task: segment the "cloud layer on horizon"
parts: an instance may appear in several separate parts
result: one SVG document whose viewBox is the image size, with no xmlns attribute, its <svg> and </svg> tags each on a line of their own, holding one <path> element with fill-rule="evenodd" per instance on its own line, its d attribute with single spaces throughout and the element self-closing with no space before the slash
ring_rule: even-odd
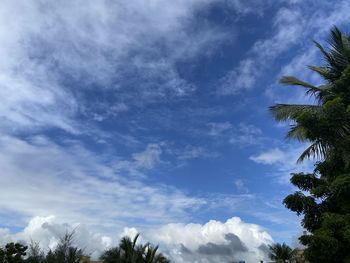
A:
<svg viewBox="0 0 350 263">
<path fill-rule="evenodd" d="M 253 262 L 267 259 L 267 246 L 273 242 L 271 236 L 258 225 L 251 224 L 247 224 L 237 217 L 233 217 L 224 222 L 216 221 L 212 220 L 204 224 L 168 224 L 155 228 L 149 228 L 141 234 L 140 242 L 144 242 L 148 241 L 154 244 L 159 244 L 162 252 L 168 256 L 175 262 L 190 262 L 207 263 L 224 262 L 232 260 L 245 260 L 248 262 Z M 103 235 L 94 229 L 88 228 L 83 224 L 76 223 L 72 224 L 62 222 L 54 216 L 48 216 L 46 217 L 35 217 L 30 220 L 25 228 L 21 231 L 16 233 L 12 233 L 8 229 L 0 228 L 0 245 L 10 242 L 19 242 L 27 244 L 31 242 L 39 242 L 40 247 L 44 250 L 54 249 L 62 236 L 67 233 L 74 233 L 73 240 L 74 245 L 84 249 L 84 253 L 95 259 L 99 257 L 104 250 L 110 248 L 118 243 L 118 237 L 126 235 L 133 238 L 138 229 L 125 227 L 122 233 L 117 231 L 113 234 Z"/>
</svg>

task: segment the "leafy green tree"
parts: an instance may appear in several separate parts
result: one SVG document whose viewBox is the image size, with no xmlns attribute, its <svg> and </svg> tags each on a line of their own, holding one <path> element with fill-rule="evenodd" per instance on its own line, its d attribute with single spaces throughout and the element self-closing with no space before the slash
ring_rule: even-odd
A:
<svg viewBox="0 0 350 263">
<path fill-rule="evenodd" d="M 286 207 L 302 216 L 302 224 L 308 232 L 299 238 L 306 247 L 305 256 L 310 262 L 325 263 L 341 263 L 350 262 L 350 38 L 335 27 L 331 31 L 328 50 L 324 49 L 321 45 L 315 42 L 324 57 L 325 65 L 321 66 L 309 66 L 311 70 L 317 73 L 323 78 L 325 83 L 319 86 L 315 86 L 289 76 L 280 80 L 284 84 L 300 86 L 306 88 L 306 94 L 314 96 L 318 102 L 314 105 L 300 105 L 278 104 L 270 108 L 277 121 L 291 121 L 292 125 L 286 136 L 304 142 L 312 143 L 300 156 L 299 161 L 313 157 L 319 158 L 312 173 L 300 173 L 292 174 L 291 183 L 301 190 L 288 196 L 283 200 Z"/>
<path fill-rule="evenodd" d="M 294 259 L 294 250 L 284 243 L 283 244 L 277 243 L 276 244 L 270 245 L 269 248 L 270 252 L 269 255 L 270 259 L 275 261 L 277 263 L 284 263 L 289 261 L 289 262 Z"/>
<path fill-rule="evenodd" d="M 6 244 L 4 248 L 0 248 L 0 263 L 20 263 L 25 262 L 23 258 L 26 254 L 27 246 L 25 246 L 19 243 L 15 243 L 11 242 L 11 243 Z"/>
</svg>

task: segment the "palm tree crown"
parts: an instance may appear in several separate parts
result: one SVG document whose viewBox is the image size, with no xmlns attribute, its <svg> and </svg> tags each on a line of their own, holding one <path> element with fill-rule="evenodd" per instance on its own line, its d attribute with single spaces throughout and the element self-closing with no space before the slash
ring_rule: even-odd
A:
<svg viewBox="0 0 350 263">
<path fill-rule="evenodd" d="M 350 131 L 350 122 L 342 119 L 338 120 L 334 120 L 334 124 L 327 134 L 325 132 L 321 137 L 319 130 L 313 131 L 318 120 L 326 114 L 324 109 L 336 98 L 340 98 L 345 105 L 350 105 L 350 99 L 348 90 L 350 79 L 350 37 L 345 35 L 335 26 L 331 31 L 329 43 L 330 48 L 327 52 L 317 41 L 315 44 L 322 54 L 326 63 L 322 66 L 309 66 L 308 68 L 321 76 L 325 83 L 319 86 L 315 86 L 291 76 L 285 76 L 281 78 L 280 82 L 285 85 L 299 86 L 306 89 L 306 95 L 313 96 L 316 100 L 316 104 L 312 105 L 306 104 L 277 104 L 271 107 L 270 110 L 277 121 L 292 121 L 292 124 L 286 137 L 296 139 L 300 141 L 311 141 L 311 145 L 302 153 L 298 161 L 302 161 L 306 158 L 315 157 L 325 157 L 329 151 L 334 145 L 336 138 L 343 138 L 349 135 Z M 324 128 L 319 125 L 319 129 Z"/>
<path fill-rule="evenodd" d="M 152 246 L 149 242 L 144 245 L 138 245 L 136 244 L 140 234 L 137 234 L 132 241 L 129 237 L 123 237 L 120 242 L 118 246 L 110 249 L 104 252 L 101 258 L 105 263 L 171 263 L 162 253 L 158 253 L 158 246 Z"/>
</svg>

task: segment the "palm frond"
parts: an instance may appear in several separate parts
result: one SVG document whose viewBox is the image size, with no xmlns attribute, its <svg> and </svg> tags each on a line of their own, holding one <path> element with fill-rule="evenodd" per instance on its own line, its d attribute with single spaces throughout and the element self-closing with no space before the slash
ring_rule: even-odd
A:
<svg viewBox="0 0 350 263">
<path fill-rule="evenodd" d="M 297 117 L 296 116 L 298 113 L 307 111 L 310 112 L 316 112 L 314 113 L 320 112 L 321 108 L 322 107 L 318 105 L 298 104 L 277 104 L 275 105 L 270 107 L 269 109 L 272 114 L 277 121 L 282 121 L 293 120 Z"/>
<path fill-rule="evenodd" d="M 328 81 L 332 81 L 335 80 L 334 76 L 329 68 L 330 67 L 322 66 L 310 66 L 312 65 L 308 66 L 309 69 L 317 73 L 326 80 Z"/>
<path fill-rule="evenodd" d="M 313 41 L 318 49 L 320 50 L 323 56 L 328 64 L 330 69 L 334 68 L 332 67 L 337 67 L 336 61 L 335 61 L 333 56 L 326 51 L 322 46 L 321 44 L 316 41 Z"/>
<path fill-rule="evenodd" d="M 296 77 L 290 76 L 284 76 L 280 79 L 280 83 L 287 85 L 301 86 L 304 87 L 315 90 L 316 91 L 320 91 L 319 88 L 313 85 L 298 79 Z"/>
<path fill-rule="evenodd" d="M 306 131 L 305 127 L 298 125 L 293 125 L 288 132 L 286 136 L 286 138 L 291 139 L 296 139 L 301 142 L 304 142 L 308 140 L 307 135 L 307 129 Z"/>
<path fill-rule="evenodd" d="M 319 101 L 320 99 L 320 93 L 324 92 L 324 89 L 320 88 L 306 82 L 298 79 L 298 78 L 291 76 L 284 76 L 280 79 L 280 83 L 286 85 L 299 86 L 303 87 L 307 89 L 306 94 L 310 96 L 315 96 Z"/>
<path fill-rule="evenodd" d="M 301 163 L 302 162 L 306 159 L 310 159 L 312 157 L 319 159 L 320 159 L 326 156 L 329 151 L 330 147 L 327 143 L 326 143 L 322 141 L 318 140 L 314 142 L 300 155 L 300 156 L 297 161 L 297 163 Z"/>
<path fill-rule="evenodd" d="M 349 58 L 350 60 L 349 53 L 349 42 L 348 40 L 337 27 L 333 27 L 331 31 L 331 35 L 330 38 L 329 43 L 331 47 L 331 51 L 330 52 L 335 61 L 337 62 L 338 66 L 344 69 L 349 63 Z"/>
<path fill-rule="evenodd" d="M 138 233 L 137 233 L 134 238 L 132 243 L 132 247 L 135 248 L 137 240 L 138 240 L 140 234 Z"/>
</svg>

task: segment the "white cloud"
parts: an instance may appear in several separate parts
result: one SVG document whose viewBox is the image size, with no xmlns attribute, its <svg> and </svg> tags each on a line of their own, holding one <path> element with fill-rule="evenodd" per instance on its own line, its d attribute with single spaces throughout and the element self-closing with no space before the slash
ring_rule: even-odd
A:
<svg viewBox="0 0 350 263">
<path fill-rule="evenodd" d="M 124 171 L 116 170 L 112 164 L 119 161 L 108 160 L 89 151 L 76 142 L 70 140 L 68 145 L 64 140 L 58 145 L 44 137 L 30 137 L 25 140 L 7 136 L 0 136 L 0 146 L 2 150 L 0 154 L 0 164 L 2 168 L 0 200 L 0 208 L 2 212 L 0 219 L 0 224 L 8 224 L 7 220 L 11 220 L 11 225 L 21 226 L 27 218 L 38 216 L 58 215 L 62 221 L 69 223 L 79 222 L 83 224 L 102 232 L 111 231 L 111 227 L 119 231 L 127 225 L 133 223 L 133 227 L 163 224 L 169 222 L 183 221 L 189 218 L 191 214 L 201 208 L 207 211 L 214 211 L 222 209 L 226 211 L 236 211 L 255 197 L 251 195 L 222 195 L 215 193 L 199 196 L 191 196 L 173 187 L 155 183 L 151 185 L 147 184 L 148 178 L 133 177 Z M 134 165 L 134 171 L 151 169 L 158 160 L 160 152 L 157 145 L 149 145 L 144 152 L 136 154 L 136 158 L 129 162 Z M 17 217 L 12 217 L 13 213 Z"/>
<path fill-rule="evenodd" d="M 235 125 L 228 122 L 211 122 L 207 124 L 209 128 L 208 135 L 212 136 L 217 140 L 223 140 L 233 145 L 241 147 L 245 147 L 255 145 L 260 145 L 265 139 L 260 129 L 254 125 L 241 122 Z"/>
<path fill-rule="evenodd" d="M 209 158 L 213 158 L 218 156 L 218 153 L 209 151 L 203 147 L 196 147 L 192 145 L 187 145 L 186 147 L 177 153 L 177 159 L 185 162 L 192 159 L 202 158 L 204 159 Z"/>
<path fill-rule="evenodd" d="M 153 168 L 156 162 L 159 162 L 159 157 L 162 152 L 162 151 L 159 145 L 155 144 L 148 144 L 146 150 L 140 153 L 133 154 L 133 158 L 135 161 L 135 166 L 138 167 L 150 169 Z"/>
<path fill-rule="evenodd" d="M 257 0 L 231 0 L 226 2 L 228 5 L 233 6 L 237 13 L 243 15 L 252 14 L 263 15 L 265 9 L 270 5 L 272 1 L 268 0 L 261 1 Z"/>
<path fill-rule="evenodd" d="M 193 223 L 187 224 L 168 224 L 161 226 L 146 228 L 141 234 L 140 242 L 150 242 L 154 244 L 159 244 L 162 252 L 166 254 L 176 263 L 187 262 L 209 263 L 220 262 L 224 262 L 235 259 L 243 259 L 250 262 L 266 259 L 266 246 L 272 243 L 273 241 L 270 235 L 258 225 L 245 223 L 239 217 L 233 217 L 224 222 L 212 220 L 202 225 Z M 96 258 L 106 249 L 117 244 L 120 237 L 125 236 L 134 237 L 139 231 L 133 227 L 126 227 L 115 234 L 109 233 L 106 235 L 99 233 L 98 230 L 89 228 L 85 225 L 80 223 L 67 223 L 54 216 L 40 217 L 37 216 L 29 220 L 28 225 L 22 230 L 16 233 L 12 233 L 8 229 L 0 228 L 0 246 L 11 241 L 20 241 L 28 244 L 32 241 L 39 242 L 40 246 L 45 250 L 54 248 L 57 244 L 60 238 L 66 233 L 74 232 L 73 241 L 74 245 L 84 249 L 84 253 Z"/>
<path fill-rule="evenodd" d="M 312 160 L 305 160 L 302 164 L 297 163 L 297 161 L 302 152 L 305 150 L 306 146 L 304 144 L 299 146 L 290 145 L 281 149 L 279 148 L 275 148 L 269 149 L 259 154 L 250 156 L 249 159 L 257 163 L 265 165 L 269 165 L 275 168 L 275 171 L 271 173 L 278 177 L 279 182 L 284 184 L 289 183 L 290 174 L 294 172 L 308 172 L 312 171 Z"/>
<path fill-rule="evenodd" d="M 202 263 L 229 262 L 233 260 L 246 260 L 246 262 L 259 262 L 259 260 L 266 260 L 266 250 L 263 249 L 273 241 L 269 234 L 257 225 L 245 223 L 239 217 L 234 217 L 224 222 L 212 220 L 204 224 L 167 224 L 151 234 L 154 240 L 163 245 L 166 249 L 170 256 L 176 262 L 193 262 Z"/>
<path fill-rule="evenodd" d="M 0 210 L 7 212 L 8 216 L 14 213 L 19 214 L 13 224 L 20 224 L 24 218 L 34 216 L 59 215 L 68 222 L 76 221 L 102 228 L 113 225 L 118 228 L 127 221 L 131 222 L 142 220 L 142 222 L 159 223 L 186 217 L 189 210 L 193 211 L 205 202 L 202 198 L 191 197 L 172 187 L 157 184 L 150 186 L 139 180 L 134 180 L 122 173 L 118 175 L 102 156 L 98 157 L 94 154 L 81 147 L 78 143 L 70 142 L 71 146 L 60 146 L 51 142 L 43 137 L 30 138 L 26 141 L 3 135 L 0 139 L 1 152 L 0 157 L 0 164 L 2 168 L 0 200 Z M 138 158 L 143 166 L 150 167 L 151 161 Z M 5 213 L 0 222 L 6 224 L 6 213 Z"/>
<path fill-rule="evenodd" d="M 232 130 L 233 126 L 230 122 L 210 122 L 212 123 L 208 123 L 208 125 L 210 129 L 208 133 L 209 135 L 214 136 L 219 136 L 226 131 Z"/>
<path fill-rule="evenodd" d="M 245 185 L 244 181 L 241 179 L 238 178 L 234 180 L 234 184 L 236 188 L 237 191 L 239 192 L 248 193 L 249 191 L 247 187 Z"/>
<path fill-rule="evenodd" d="M 118 172 L 126 172 L 131 175 L 138 176 L 143 176 L 143 170 L 149 170 L 153 168 L 157 164 L 161 162 L 160 157 L 162 150 L 160 144 L 148 144 L 145 150 L 141 152 L 135 153 L 132 156 L 132 160 L 127 160 L 119 161 L 112 167 Z"/>
<path fill-rule="evenodd" d="M 250 159 L 258 163 L 267 164 L 283 163 L 287 161 L 289 161 L 286 153 L 277 148 L 273 149 L 271 149 L 258 155 L 252 156 L 251 155 Z"/>
<path fill-rule="evenodd" d="M 78 128 L 74 116 L 81 111 L 86 114 L 90 107 L 85 98 L 88 90 L 93 89 L 100 94 L 105 93 L 105 97 L 114 97 L 112 111 L 122 112 L 126 107 L 113 108 L 113 105 L 134 104 L 146 103 L 148 99 L 177 96 L 182 96 L 192 91 L 195 87 L 180 77 L 174 65 L 178 60 L 191 59 L 212 49 L 229 35 L 208 24 L 194 30 L 192 25 L 194 13 L 220 0 L 193 0 L 189 1 L 179 0 L 164 3 L 160 1 L 147 2 L 138 0 L 124 2 L 78 1 L 35 1 L 15 2 L 7 0 L 0 2 L 0 53 L 1 59 L 0 95 L 3 99 L 0 109 L 1 127 L 11 132 L 19 129 L 57 127 L 76 134 Z M 91 119 L 101 120 L 105 117 L 92 113 Z M 95 102 L 105 105 L 108 100 Z M 160 50 L 164 50 L 168 55 L 164 55 Z"/>
<path fill-rule="evenodd" d="M 350 17 L 350 5 L 348 1 L 339 1 L 331 5 L 326 4 L 325 8 L 319 8 L 318 11 L 310 15 L 304 28 L 306 41 L 306 45 L 299 48 L 293 59 L 282 67 L 280 71 L 277 75 L 276 79 L 286 75 L 299 77 L 298 78 L 315 85 L 319 85 L 323 83 L 323 79 L 317 74 L 306 68 L 310 65 L 322 65 L 324 62 L 321 53 L 317 47 L 313 45 L 312 40 L 315 40 L 327 46 L 326 39 L 328 38 L 331 27 L 335 25 L 341 28 L 345 23 L 346 27 Z M 265 93 L 270 100 L 286 103 L 315 103 L 315 99 L 305 96 L 305 90 L 297 87 L 290 87 L 283 89 L 276 87 L 276 85 L 272 85 L 267 89 Z"/>
<path fill-rule="evenodd" d="M 260 77 L 266 67 L 283 52 L 293 45 L 297 43 L 299 38 L 303 35 L 303 27 L 305 20 L 300 11 L 285 8 L 281 8 L 274 18 L 274 32 L 270 38 L 259 40 L 255 43 L 245 59 L 242 60 L 236 68 L 226 74 L 226 75 L 222 80 L 222 84 L 219 90 L 220 93 L 224 95 L 230 95 L 238 93 L 241 89 L 250 89 L 256 84 L 256 80 Z"/>
<path fill-rule="evenodd" d="M 230 95 L 235 94 L 245 89 L 251 89 L 257 84 L 257 80 L 262 77 L 262 75 L 269 65 L 282 54 L 287 51 L 292 47 L 298 45 L 301 51 L 296 54 L 296 58 L 286 66 L 284 71 L 291 72 L 291 68 L 294 68 L 299 63 L 303 64 L 306 59 L 312 59 L 306 64 L 312 64 L 313 51 L 304 48 L 304 42 L 307 41 L 309 47 L 312 43 L 312 39 L 323 39 L 328 33 L 330 28 L 334 25 L 342 25 L 348 22 L 350 18 L 350 5 L 348 1 L 339 1 L 334 3 L 322 2 L 321 7 L 317 5 L 317 10 L 310 14 L 310 1 L 290 1 L 291 6 L 281 8 L 277 13 L 274 19 L 274 30 L 270 37 L 259 40 L 255 43 L 246 57 L 240 62 L 238 66 L 229 72 L 222 80 L 222 84 L 218 92 L 225 95 Z M 305 65 L 297 70 L 299 71 L 305 70 Z M 280 73 L 276 78 L 280 78 Z"/>
<path fill-rule="evenodd" d="M 60 239 L 67 233 L 73 233 L 73 245 L 82 249 L 86 255 L 90 255 L 94 258 L 98 258 L 99 256 L 104 250 L 112 245 L 112 238 L 108 236 L 102 235 L 96 231 L 92 231 L 84 225 L 78 223 L 70 224 L 61 222 L 54 216 L 40 217 L 38 216 L 31 219 L 26 227 L 21 231 L 16 233 L 12 233 L 7 229 L 0 229 L 0 245 L 3 245 L 9 242 L 21 242 L 29 245 L 32 242 L 38 242 L 42 249 L 47 252 L 48 249 L 54 249 L 57 245 Z"/>
<path fill-rule="evenodd" d="M 237 126 L 236 130 L 231 136 L 229 140 L 230 143 L 235 145 L 239 145 L 240 147 L 244 147 L 254 145 L 260 145 L 265 138 L 262 134 L 262 132 L 259 128 L 255 126 L 250 124 L 241 123 Z"/>
</svg>

